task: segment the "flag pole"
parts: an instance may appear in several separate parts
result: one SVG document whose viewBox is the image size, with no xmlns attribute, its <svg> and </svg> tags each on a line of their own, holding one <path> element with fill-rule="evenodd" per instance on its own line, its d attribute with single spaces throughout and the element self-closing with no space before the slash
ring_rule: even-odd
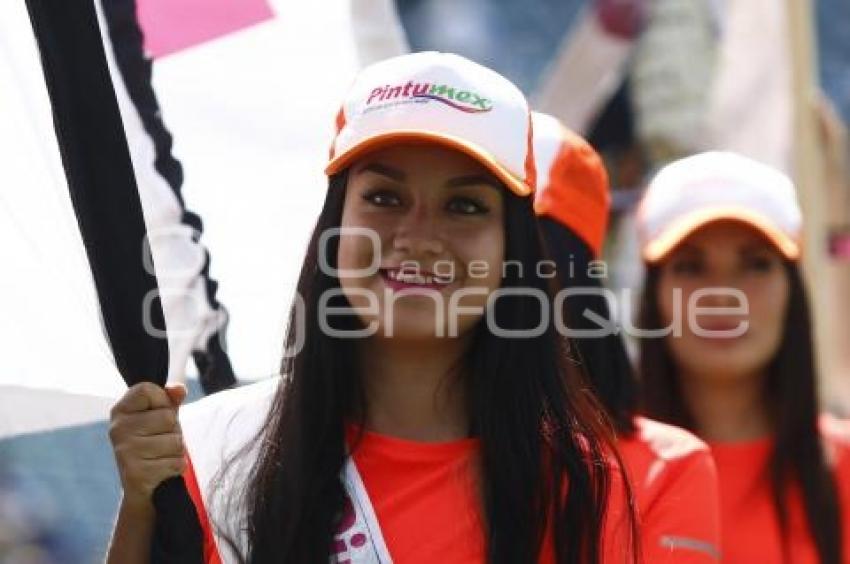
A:
<svg viewBox="0 0 850 564">
<path fill-rule="evenodd" d="M 848 386 L 836 373 L 836 333 L 831 321 L 845 322 L 842 320 L 830 320 L 835 307 L 829 268 L 828 240 L 829 214 L 824 169 L 824 149 L 818 125 L 819 86 L 814 6 L 812 0 L 786 0 L 786 11 L 792 72 L 792 95 L 794 103 L 794 113 L 792 157 L 794 176 L 804 216 L 803 249 L 803 268 L 812 309 L 815 352 L 823 400 L 832 405 L 848 400 Z"/>
</svg>

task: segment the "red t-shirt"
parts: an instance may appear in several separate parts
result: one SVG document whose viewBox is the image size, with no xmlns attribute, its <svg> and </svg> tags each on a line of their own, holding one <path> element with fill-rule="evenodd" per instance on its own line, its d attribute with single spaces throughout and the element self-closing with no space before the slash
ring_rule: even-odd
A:
<svg viewBox="0 0 850 564">
<path fill-rule="evenodd" d="M 480 564 L 486 561 L 485 536 L 481 513 L 480 497 L 477 490 L 478 477 L 477 462 L 480 442 L 477 438 L 441 443 L 428 443 L 406 440 L 366 431 L 353 456 L 378 519 L 385 542 L 394 562 L 402 564 Z M 612 480 L 611 503 L 603 542 L 605 555 L 602 560 L 607 564 L 632 562 L 627 557 L 629 549 L 627 528 L 622 527 L 625 510 L 625 498 L 617 480 Z M 545 537 L 540 564 L 555 564 L 551 531 Z"/>
<path fill-rule="evenodd" d="M 470 439 L 445 443 L 425 443 L 403 440 L 367 432 L 353 456 L 373 505 L 389 551 L 395 562 L 416 564 L 439 562 L 443 564 L 481 563 L 485 561 L 485 543 L 476 488 L 478 440 Z M 631 481 L 639 514 L 641 545 L 645 563 L 714 563 L 718 561 L 720 532 L 716 474 L 713 461 L 706 445 L 686 431 L 639 417 L 635 436 L 620 441 L 619 447 Z M 604 562 L 629 562 L 630 545 L 628 530 L 623 519 L 626 514 L 622 483 L 614 477 L 604 539 Z M 551 534 L 547 534 L 540 563 L 554 563 Z"/>
<path fill-rule="evenodd" d="M 720 489 L 723 559 L 724 564 L 783 563 L 781 533 L 774 507 L 768 471 L 769 460 L 773 447 L 772 438 L 734 443 L 710 443 L 718 470 Z M 833 468 L 837 482 L 844 543 L 842 562 L 850 562 L 850 429 L 847 422 L 824 416 L 821 421 L 821 436 Z M 790 561 L 794 564 L 818 564 L 818 559 L 814 543 L 808 528 L 799 487 L 792 485 L 788 499 L 789 524 L 787 533 Z"/>
<path fill-rule="evenodd" d="M 404 440 L 365 431 L 353 457 L 375 510 L 386 545 L 395 563 L 438 563 L 442 564 L 484 562 L 484 540 L 475 479 L 478 442 L 475 438 L 444 443 L 426 443 Z"/>
<path fill-rule="evenodd" d="M 421 443 L 367 432 L 353 453 L 353 460 L 390 557 L 398 564 L 463 564 L 484 562 L 485 538 L 481 519 L 477 464 L 480 443 L 475 438 L 443 443 Z M 683 430 L 638 418 L 636 436 L 621 441 L 622 455 L 633 486 L 642 531 L 640 540 L 647 564 L 670 562 L 714 562 L 711 545 L 716 542 L 716 488 L 713 465 L 704 445 Z M 258 432 L 267 415 L 276 384 L 272 381 L 217 394 L 181 410 L 181 422 L 191 464 L 184 477 L 200 518 L 205 537 L 205 561 L 211 564 L 237 561 L 226 543 L 222 543 L 215 531 L 241 521 L 218 498 L 222 491 L 215 488 L 220 467 Z M 603 537 L 603 561 L 607 564 L 630 562 L 631 542 L 623 485 L 617 472 L 612 472 L 610 500 Z M 546 534 L 540 564 L 554 564 L 552 534 Z M 364 540 L 353 529 L 344 535 L 344 552 Z M 246 477 L 238 470 L 223 483 L 238 487 Z M 252 457 L 241 456 L 247 465 Z"/>
</svg>

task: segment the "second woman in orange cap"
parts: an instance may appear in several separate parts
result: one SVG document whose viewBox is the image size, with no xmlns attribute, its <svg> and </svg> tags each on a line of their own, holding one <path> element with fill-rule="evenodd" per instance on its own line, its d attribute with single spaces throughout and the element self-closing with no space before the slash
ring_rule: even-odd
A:
<svg viewBox="0 0 850 564">
<path fill-rule="evenodd" d="M 638 415 L 638 386 L 620 334 L 620 327 L 615 327 L 601 281 L 603 270 L 598 262 L 601 258 L 610 205 L 609 181 L 602 159 L 585 139 L 566 129 L 555 117 L 533 112 L 535 148 L 539 187 L 535 204 L 549 252 L 555 261 L 562 286 L 576 293 L 564 300 L 568 326 L 572 330 L 585 332 L 586 336 L 572 335 L 575 348 L 571 355 L 585 370 L 596 394 L 615 422 L 619 449 L 630 476 L 639 514 L 642 553 L 646 563 L 715 563 L 720 561 L 720 520 L 716 470 L 708 447 L 688 431 Z"/>
</svg>

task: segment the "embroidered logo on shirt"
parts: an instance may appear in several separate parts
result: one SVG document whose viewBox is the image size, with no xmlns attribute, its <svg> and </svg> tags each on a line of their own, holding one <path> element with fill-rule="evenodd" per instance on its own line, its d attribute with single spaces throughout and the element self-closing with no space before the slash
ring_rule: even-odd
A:
<svg viewBox="0 0 850 564">
<path fill-rule="evenodd" d="M 696 539 L 686 537 L 667 535 L 663 535 L 660 540 L 660 544 L 664 547 L 672 550 L 683 549 L 706 553 L 718 561 L 720 560 L 720 552 L 714 544 Z"/>
</svg>

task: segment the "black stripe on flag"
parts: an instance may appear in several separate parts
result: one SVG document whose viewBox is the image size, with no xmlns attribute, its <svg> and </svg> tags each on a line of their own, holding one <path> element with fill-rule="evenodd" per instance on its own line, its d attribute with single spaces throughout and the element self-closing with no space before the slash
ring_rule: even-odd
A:
<svg viewBox="0 0 850 564">
<path fill-rule="evenodd" d="M 164 317 L 159 300 L 146 303 L 146 298 L 157 291 L 156 277 L 145 269 L 143 258 L 145 223 L 119 110 L 109 74 L 93 0 L 27 0 L 27 6 L 40 51 L 43 71 L 52 106 L 55 130 L 71 197 L 98 295 L 103 323 L 118 369 L 128 385 L 147 380 L 164 385 L 168 369 L 168 343 L 144 330 L 143 306 L 147 307 L 153 327 L 164 327 Z M 202 535 L 197 515 L 181 478 L 172 478 L 159 486 L 154 496 L 157 513 L 153 561 L 166 563 L 197 563 L 203 561 Z M 68 377 L 86 378 L 86 374 L 75 374 L 70 366 Z"/>
</svg>

